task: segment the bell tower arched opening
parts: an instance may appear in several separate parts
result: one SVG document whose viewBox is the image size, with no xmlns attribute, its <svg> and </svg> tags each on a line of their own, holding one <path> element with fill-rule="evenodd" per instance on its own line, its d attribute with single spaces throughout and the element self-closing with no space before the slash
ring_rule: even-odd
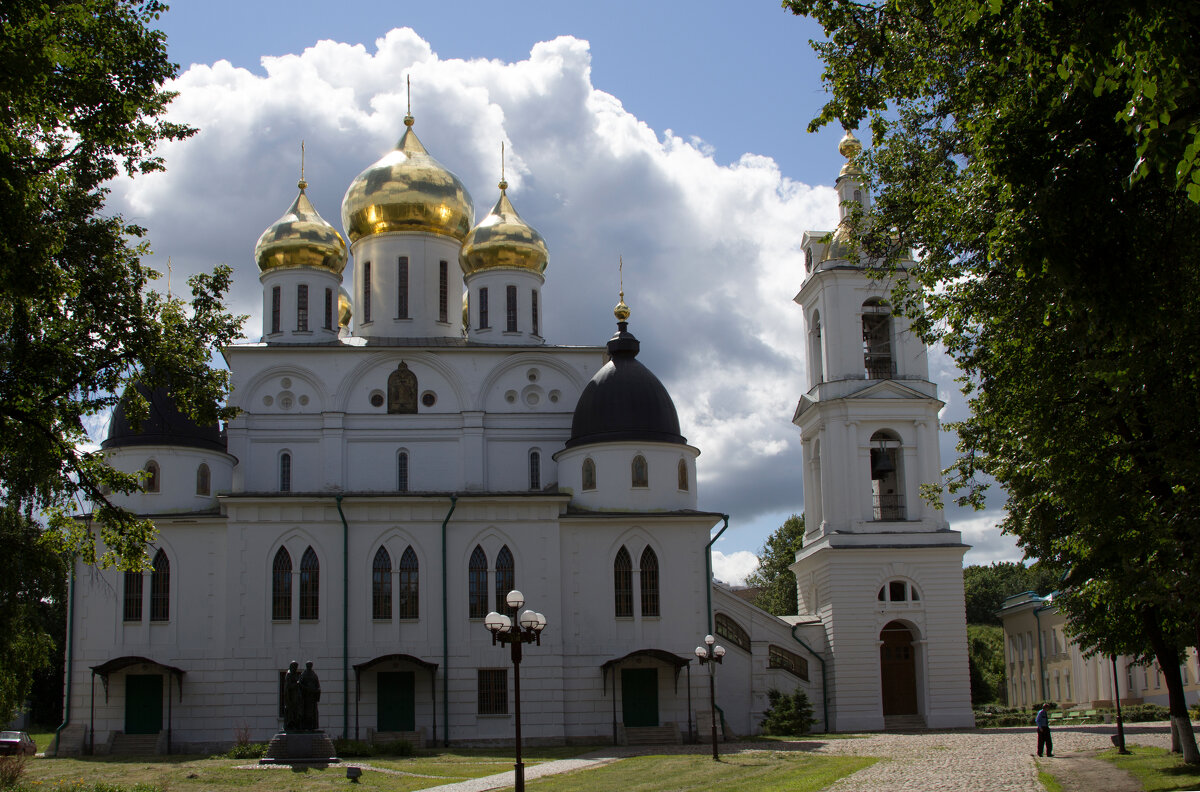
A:
<svg viewBox="0 0 1200 792">
<path fill-rule="evenodd" d="M 916 650 L 912 631 L 898 620 L 885 624 L 880 634 L 880 660 L 882 711 L 884 717 L 919 714 L 917 689 Z"/>
<path fill-rule="evenodd" d="M 893 431 L 884 429 L 876 432 L 871 436 L 870 463 L 870 473 L 872 493 L 872 519 L 878 521 L 897 521 L 906 519 L 906 512 L 903 485 L 901 443 L 899 436 Z"/>
</svg>

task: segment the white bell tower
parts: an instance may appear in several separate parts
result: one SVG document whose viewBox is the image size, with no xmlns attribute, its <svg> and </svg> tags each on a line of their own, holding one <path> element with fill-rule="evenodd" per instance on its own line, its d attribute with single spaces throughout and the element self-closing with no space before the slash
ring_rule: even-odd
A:
<svg viewBox="0 0 1200 792">
<path fill-rule="evenodd" d="M 823 622 L 831 663 L 831 726 L 838 731 L 972 726 L 962 572 L 965 546 L 940 511 L 921 499 L 922 484 L 941 484 L 938 438 L 940 402 L 928 372 L 927 349 L 888 302 L 892 279 L 871 273 L 873 262 L 855 257 L 850 241 L 850 221 L 855 202 L 868 210 L 871 199 L 856 161 L 862 145 L 848 132 L 838 147 L 847 160 L 837 179 L 841 220 L 835 233 L 805 232 L 802 242 L 805 258 L 804 282 L 795 302 L 803 308 L 809 378 L 792 420 L 802 432 L 806 536 L 792 568 L 798 580 L 799 611 Z"/>
</svg>

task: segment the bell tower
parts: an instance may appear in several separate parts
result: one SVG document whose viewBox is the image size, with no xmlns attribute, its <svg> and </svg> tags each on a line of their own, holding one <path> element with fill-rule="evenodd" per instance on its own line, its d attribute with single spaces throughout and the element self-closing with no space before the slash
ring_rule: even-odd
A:
<svg viewBox="0 0 1200 792">
<path fill-rule="evenodd" d="M 832 662 L 832 726 L 837 730 L 973 726 L 970 701 L 961 559 L 968 548 L 940 511 L 920 498 L 922 484 L 941 484 L 938 439 L 940 401 L 929 377 L 926 347 L 890 304 L 890 288 L 911 261 L 901 260 L 891 276 L 871 271 L 878 263 L 855 255 L 851 234 L 853 215 L 870 209 L 870 196 L 857 160 L 862 144 L 849 132 L 838 145 L 846 161 L 836 181 L 841 219 L 834 233 L 806 232 L 802 240 L 805 262 L 804 282 L 794 301 L 803 309 L 809 381 L 792 419 L 801 430 L 806 536 L 792 568 L 798 580 L 798 612 L 821 620 Z"/>
</svg>

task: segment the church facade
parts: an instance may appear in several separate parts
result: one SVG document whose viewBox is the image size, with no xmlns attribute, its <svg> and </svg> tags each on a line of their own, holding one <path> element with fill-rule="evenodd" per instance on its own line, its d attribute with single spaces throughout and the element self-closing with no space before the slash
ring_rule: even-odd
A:
<svg viewBox="0 0 1200 792">
<path fill-rule="evenodd" d="M 807 691 L 822 729 L 884 728 L 886 714 L 912 714 L 929 726 L 969 725 L 960 542 L 935 512 L 919 511 L 916 486 L 937 479 L 937 404 L 919 344 L 896 339 L 907 377 L 822 378 L 803 399 L 796 418 L 804 437 L 809 534 L 795 568 L 801 582 L 797 616 L 777 618 L 747 604 L 711 578 L 712 531 L 728 519 L 697 508 L 697 448 L 686 443 L 668 390 L 641 362 L 623 293 L 615 311 L 616 331 L 605 347 L 554 346 L 542 321 L 549 255 L 545 240 L 515 211 L 502 180 L 495 205 L 479 223 L 462 181 L 425 151 L 408 116 L 400 143 L 351 182 L 340 209 L 346 240 L 314 209 L 302 178 L 295 201 L 254 247 L 263 293 L 262 340 L 223 349 L 240 415 L 223 429 L 197 426 L 177 411 L 166 392 L 150 394 L 151 418 L 135 430 L 118 409 L 103 446 L 114 466 L 146 474 L 146 489 L 121 501 L 159 527 L 144 573 L 75 567 L 69 630 L 67 721 L 57 751 L 116 751 L 139 740 L 161 751 L 208 750 L 245 738 L 265 741 L 283 725 L 283 669 L 310 660 L 320 677 L 319 725 L 331 735 L 362 739 L 401 736 L 428 744 L 512 742 L 515 669 L 482 623 L 490 611 L 509 613 L 504 596 L 515 588 L 548 625 L 520 663 L 522 733 L 542 743 L 705 738 L 712 714 L 707 679 L 692 651 L 710 633 L 728 650 L 717 672 L 717 712 L 727 736 L 757 733 L 770 689 Z M 835 482 L 857 462 L 875 463 L 877 445 L 893 464 L 892 478 L 869 479 L 872 488 L 907 489 L 912 516 L 874 516 Z M 806 279 L 798 302 L 829 317 L 858 297 L 843 271 L 823 261 Z M 849 370 L 832 343 L 821 353 L 826 371 Z M 894 644 L 915 658 L 896 672 L 887 665 Z M 849 357 L 861 334 L 847 323 L 844 354 Z M 816 234 L 803 243 L 821 257 Z M 352 289 L 342 286 L 352 260 Z"/>
</svg>

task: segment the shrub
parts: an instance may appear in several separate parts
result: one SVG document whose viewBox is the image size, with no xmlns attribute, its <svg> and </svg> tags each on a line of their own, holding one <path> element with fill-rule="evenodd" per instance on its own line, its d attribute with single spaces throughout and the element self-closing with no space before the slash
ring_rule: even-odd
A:
<svg viewBox="0 0 1200 792">
<path fill-rule="evenodd" d="M 226 758 L 237 759 L 253 759 L 260 758 L 265 755 L 268 745 L 265 743 L 238 742 L 224 755 Z"/>
<path fill-rule="evenodd" d="M 803 690 L 798 689 L 792 694 L 784 694 L 774 688 L 768 691 L 769 707 L 761 724 L 764 735 L 793 736 L 809 733 L 814 721 L 812 706 Z"/>
<path fill-rule="evenodd" d="M 396 740 L 378 744 L 373 746 L 374 754 L 380 756 L 393 756 L 400 757 L 413 755 L 414 751 L 414 747 L 410 742 L 403 740 Z"/>
<path fill-rule="evenodd" d="M 359 740 L 352 740 L 339 738 L 334 741 L 337 756 L 341 758 L 358 757 L 370 757 L 375 755 L 375 748 L 370 743 Z"/>
<path fill-rule="evenodd" d="M 1135 704 L 1122 707 L 1122 717 L 1125 722 L 1144 722 L 1168 720 L 1170 716 L 1168 708 L 1155 704 Z"/>
<path fill-rule="evenodd" d="M 24 774 L 27 757 L 20 755 L 5 755 L 0 757 L 0 789 L 8 789 L 17 785 Z"/>
</svg>

